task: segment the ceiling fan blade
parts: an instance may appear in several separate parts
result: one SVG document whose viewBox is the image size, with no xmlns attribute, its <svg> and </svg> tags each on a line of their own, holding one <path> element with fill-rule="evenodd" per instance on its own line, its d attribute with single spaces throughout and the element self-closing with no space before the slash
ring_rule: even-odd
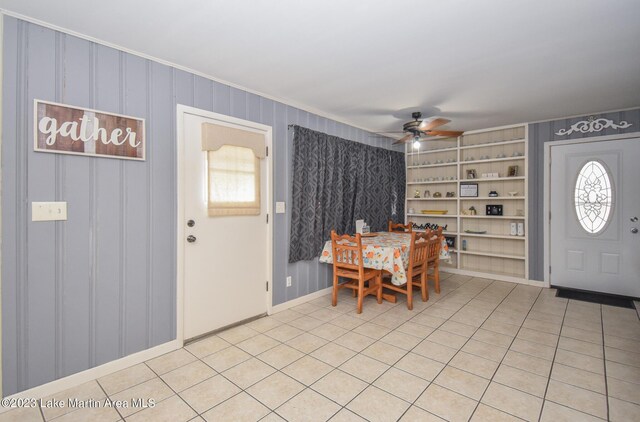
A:
<svg viewBox="0 0 640 422">
<path fill-rule="evenodd" d="M 430 136 L 440 136 L 453 137 L 457 137 L 463 134 L 465 132 L 461 131 L 445 131 L 435 130 L 431 130 L 429 131 L 425 131 L 426 134 Z"/>
<path fill-rule="evenodd" d="M 392 144 L 398 144 L 405 143 L 409 140 L 413 138 L 414 136 L 413 134 L 409 134 L 401 138 Z"/>
<path fill-rule="evenodd" d="M 428 121 L 424 120 L 420 123 L 419 128 L 419 129 L 423 131 L 427 131 L 446 124 L 450 122 L 452 120 L 441 118 L 435 118 L 435 119 Z"/>
</svg>

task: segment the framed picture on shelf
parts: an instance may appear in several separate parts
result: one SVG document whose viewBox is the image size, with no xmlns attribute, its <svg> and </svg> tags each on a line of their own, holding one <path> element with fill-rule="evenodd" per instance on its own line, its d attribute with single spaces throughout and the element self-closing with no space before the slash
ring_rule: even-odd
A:
<svg viewBox="0 0 640 422">
<path fill-rule="evenodd" d="M 456 238 L 456 236 L 444 236 L 447 244 L 449 248 L 455 248 Z"/>
<path fill-rule="evenodd" d="M 460 183 L 460 197 L 478 197 L 478 184 L 476 183 Z"/>
<path fill-rule="evenodd" d="M 469 179 L 475 179 L 477 178 L 477 174 L 475 169 L 468 169 L 466 172 L 466 178 Z"/>
<path fill-rule="evenodd" d="M 508 174 L 507 172 L 508 177 L 517 177 L 518 175 L 518 166 L 516 165 L 512 166 L 509 166 L 508 169 Z"/>
<path fill-rule="evenodd" d="M 503 206 L 501 205 L 494 205 L 488 204 L 490 205 L 486 205 L 486 215 L 491 216 L 502 216 L 503 214 Z"/>
</svg>

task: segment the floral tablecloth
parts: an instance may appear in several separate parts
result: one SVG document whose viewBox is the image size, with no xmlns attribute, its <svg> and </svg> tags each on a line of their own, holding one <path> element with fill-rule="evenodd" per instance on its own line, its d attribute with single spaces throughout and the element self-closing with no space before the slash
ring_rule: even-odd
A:
<svg viewBox="0 0 640 422">
<path fill-rule="evenodd" d="M 408 267 L 411 236 L 407 233 L 378 232 L 375 237 L 362 237 L 363 251 L 363 263 L 364 267 L 388 271 L 393 275 L 391 280 L 394 285 L 402 285 L 406 283 L 406 275 L 405 268 Z M 325 263 L 333 263 L 332 254 L 332 245 L 330 240 L 325 243 L 319 261 Z M 441 260 L 450 260 L 450 255 L 444 237 L 440 255 Z"/>
</svg>

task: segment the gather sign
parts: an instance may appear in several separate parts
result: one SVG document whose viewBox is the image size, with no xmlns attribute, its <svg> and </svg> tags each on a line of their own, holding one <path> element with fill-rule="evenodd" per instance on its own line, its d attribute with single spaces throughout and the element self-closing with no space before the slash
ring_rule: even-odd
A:
<svg viewBox="0 0 640 422">
<path fill-rule="evenodd" d="M 145 160 L 145 120 L 138 118 L 44 101 L 35 99 L 35 132 L 34 151 L 94 156 L 135 160 Z"/>
</svg>

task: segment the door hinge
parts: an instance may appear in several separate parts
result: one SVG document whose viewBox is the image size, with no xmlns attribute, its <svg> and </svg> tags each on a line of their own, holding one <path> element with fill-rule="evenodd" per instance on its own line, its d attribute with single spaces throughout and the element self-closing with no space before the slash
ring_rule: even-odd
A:
<svg viewBox="0 0 640 422">
<path fill-rule="evenodd" d="M 549 268 L 549 274 L 551 274 L 552 267 L 550 265 Z"/>
<path fill-rule="evenodd" d="M 266 222 L 268 225 L 269 221 L 269 214 L 266 214 Z"/>
<path fill-rule="evenodd" d="M 267 145 L 266 147 L 266 155 L 268 158 L 269 154 L 269 149 Z"/>
<path fill-rule="evenodd" d="M 549 211 L 549 222 L 551 219 L 551 211 Z"/>
<path fill-rule="evenodd" d="M 266 290 L 268 293 L 269 289 L 269 285 L 267 280 L 266 282 Z"/>
</svg>

